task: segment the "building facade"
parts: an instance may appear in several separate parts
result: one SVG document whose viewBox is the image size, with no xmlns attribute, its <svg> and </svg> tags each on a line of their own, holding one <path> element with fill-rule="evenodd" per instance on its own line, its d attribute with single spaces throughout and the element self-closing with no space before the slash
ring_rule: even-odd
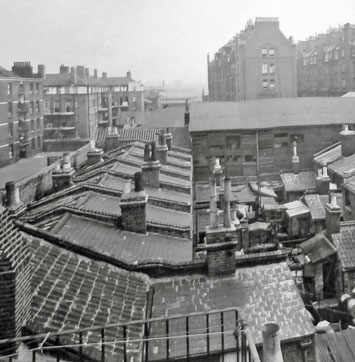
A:
<svg viewBox="0 0 355 362">
<path fill-rule="evenodd" d="M 346 93 L 355 89 L 355 78 L 354 80 L 355 68 L 354 62 L 355 56 L 355 26 L 350 24 L 345 24 L 344 26 L 335 29 L 331 29 L 325 34 L 319 34 L 297 44 L 298 91 L 299 96 L 341 96 Z"/>
<path fill-rule="evenodd" d="M 255 23 L 249 21 L 245 29 L 239 33 L 216 53 L 212 59 L 207 58 L 208 70 L 209 101 L 229 101 L 250 100 L 270 98 L 297 97 L 297 82 L 296 49 L 291 38 L 287 39 L 279 29 L 279 22 L 277 18 L 256 18 Z"/>
<path fill-rule="evenodd" d="M 15 62 L 11 72 L 0 67 L 0 166 L 4 166 L 8 164 L 16 161 L 20 158 L 28 157 L 42 150 L 43 134 L 43 90 L 42 83 L 45 70 L 43 65 L 39 65 L 37 74 L 33 73 L 33 68 L 29 62 Z"/>
</svg>

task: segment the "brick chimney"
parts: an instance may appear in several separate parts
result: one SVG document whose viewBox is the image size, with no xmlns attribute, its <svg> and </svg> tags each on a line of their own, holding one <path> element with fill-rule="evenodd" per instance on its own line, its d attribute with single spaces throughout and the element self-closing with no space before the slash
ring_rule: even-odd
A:
<svg viewBox="0 0 355 362">
<path fill-rule="evenodd" d="M 120 204 L 121 212 L 121 216 L 122 228 L 127 231 L 146 234 L 146 205 L 148 200 L 148 196 L 145 191 L 143 186 L 142 173 L 137 171 L 134 176 L 134 182 L 135 186 L 134 190 L 129 192 L 122 195 Z"/>
<path fill-rule="evenodd" d="M 38 67 L 38 73 L 39 77 L 45 79 L 46 77 L 46 68 L 44 64 L 39 64 Z"/>
<path fill-rule="evenodd" d="M 159 177 L 160 179 L 160 170 L 161 166 L 160 162 L 157 158 L 155 140 L 150 143 L 145 145 L 144 154 L 144 161 L 142 165 L 143 179 L 143 184 L 155 188 L 159 188 L 160 184 Z"/>
<path fill-rule="evenodd" d="M 337 194 L 333 193 L 330 195 L 330 199 L 331 197 L 330 203 L 326 203 L 325 207 L 326 215 L 326 234 L 329 239 L 332 240 L 332 235 L 340 232 L 340 222 L 341 210 L 338 204 L 337 205 L 336 195 Z"/>
<path fill-rule="evenodd" d="M 341 152 L 343 157 L 348 157 L 354 154 L 355 154 L 355 132 L 348 129 L 348 125 L 346 123 L 344 126 L 343 124 L 343 129 L 340 133 L 341 145 Z"/>
<path fill-rule="evenodd" d="M 72 84 L 76 84 L 77 82 L 77 72 L 75 67 L 71 67 L 71 82 Z"/>
<path fill-rule="evenodd" d="M 89 150 L 87 153 L 87 166 L 89 166 L 94 165 L 98 163 L 103 162 L 103 157 L 102 159 L 103 152 L 102 150 L 95 147 L 95 141 L 93 140 L 91 140 L 89 146 Z"/>
<path fill-rule="evenodd" d="M 105 151 L 107 152 L 116 149 L 119 145 L 119 135 L 116 127 L 114 127 L 110 130 L 112 131 L 106 135 L 105 142 Z"/>
<path fill-rule="evenodd" d="M 90 72 L 89 68 L 85 68 L 85 79 L 88 80 L 90 76 Z"/>
<path fill-rule="evenodd" d="M 56 162 L 56 166 L 52 173 L 53 188 L 56 190 L 60 190 L 74 185 L 72 179 L 73 175 L 76 171 L 71 166 L 69 153 L 64 153 L 62 162 L 58 161 Z"/>
<path fill-rule="evenodd" d="M 0 206 L 0 289 L 1 293 L 0 302 L 0 339 L 16 338 L 21 336 L 21 330 L 23 325 L 27 324 L 31 316 L 30 311 L 32 294 L 31 291 L 31 281 L 32 275 L 30 261 L 31 255 L 27 240 L 23 238 L 15 225 L 9 212 L 6 208 Z M 18 346 L 14 343 L 0 344 L 0 356 L 15 354 Z"/>
<path fill-rule="evenodd" d="M 62 64 L 60 67 L 60 74 L 69 74 L 69 67 Z"/>
<path fill-rule="evenodd" d="M 22 62 L 14 62 L 14 64 L 12 68 L 12 72 L 16 74 L 21 77 L 28 78 L 32 78 L 33 76 L 33 67 L 32 67 L 30 62 L 24 61 L 26 62 L 20 61 Z"/>
<path fill-rule="evenodd" d="M 79 78 L 83 81 L 87 80 L 85 78 L 85 67 L 83 66 L 78 66 L 76 67 L 77 77 Z"/>
<path fill-rule="evenodd" d="M 216 185 L 219 187 L 221 187 L 222 181 L 223 172 L 222 168 L 220 164 L 220 160 L 219 158 L 215 158 L 215 162 L 213 168 L 213 173 L 216 179 Z"/>
<path fill-rule="evenodd" d="M 158 135 L 159 135 L 158 141 L 159 140 L 157 148 L 156 147 L 157 158 L 160 162 L 160 163 L 165 165 L 168 163 L 167 158 L 168 151 L 168 147 L 166 143 L 165 132 L 163 129 L 161 129 Z"/>
<path fill-rule="evenodd" d="M 281 348 L 280 340 L 280 336 L 279 332 L 280 328 L 278 324 L 273 322 L 268 323 L 264 324 L 262 332 L 263 340 L 263 362 L 283 362 L 283 358 Z"/>
<path fill-rule="evenodd" d="M 105 79 L 107 78 L 107 72 L 102 72 L 102 78 Z"/>
<path fill-rule="evenodd" d="M 318 194 L 323 195 L 327 195 L 329 192 L 330 181 L 330 177 L 328 175 L 326 166 L 324 166 L 322 170 L 320 169 L 318 169 L 318 174 L 316 178 L 316 182 L 317 190 Z"/>
<path fill-rule="evenodd" d="M 292 165 L 292 169 L 294 173 L 294 174 L 298 174 L 300 170 L 300 163 L 299 158 L 297 154 L 297 142 L 295 141 L 293 141 L 293 148 Z"/>
<path fill-rule="evenodd" d="M 95 68 L 94 71 L 94 78 L 97 79 L 98 77 L 98 69 Z"/>
<path fill-rule="evenodd" d="M 132 79 L 131 72 L 130 70 L 129 70 L 126 75 L 129 80 L 131 80 Z"/>
<path fill-rule="evenodd" d="M 168 147 L 168 151 L 171 151 L 172 149 L 172 135 L 170 127 L 169 126 L 166 130 L 165 136 L 167 147 Z"/>
<path fill-rule="evenodd" d="M 17 214 L 24 210 L 25 209 L 25 205 L 21 202 L 20 198 L 20 194 L 18 186 L 12 181 L 8 181 L 5 186 L 6 190 L 6 206 L 10 213 L 13 214 Z"/>
<path fill-rule="evenodd" d="M 223 225 L 218 225 L 217 214 L 218 216 L 217 203 L 216 179 L 214 177 L 210 179 L 210 224 L 206 229 L 206 244 L 208 275 L 212 276 L 216 275 L 231 274 L 235 272 L 236 265 L 235 256 L 235 252 L 238 244 L 235 226 L 231 224 L 230 211 L 231 194 L 229 185 L 230 181 L 229 177 L 225 179 L 224 210 L 224 221 Z"/>
</svg>

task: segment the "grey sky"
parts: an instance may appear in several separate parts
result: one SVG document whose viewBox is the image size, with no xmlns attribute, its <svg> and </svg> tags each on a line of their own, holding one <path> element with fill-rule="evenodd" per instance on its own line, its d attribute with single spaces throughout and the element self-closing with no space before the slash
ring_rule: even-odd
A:
<svg viewBox="0 0 355 362">
<path fill-rule="evenodd" d="M 292 36 L 298 41 L 314 34 L 326 31 L 330 25 L 334 27 L 348 22 L 355 23 L 355 0 L 330 1 L 326 0 L 299 0 L 295 1 L 279 0 L 184 0 L 0 0 L 0 65 L 10 69 L 14 60 L 29 60 L 35 65 L 39 63 L 47 64 L 47 72 L 56 72 L 62 63 L 71 66 L 79 64 L 91 68 L 99 68 L 100 72 L 107 71 L 109 75 L 123 75 L 130 69 L 134 78 L 143 81 L 160 81 L 171 82 L 178 79 L 185 83 L 206 83 L 207 78 L 206 61 L 207 52 L 213 53 L 243 28 L 248 20 L 260 16 L 268 16 L 279 17 L 281 30 L 287 37 Z"/>
</svg>

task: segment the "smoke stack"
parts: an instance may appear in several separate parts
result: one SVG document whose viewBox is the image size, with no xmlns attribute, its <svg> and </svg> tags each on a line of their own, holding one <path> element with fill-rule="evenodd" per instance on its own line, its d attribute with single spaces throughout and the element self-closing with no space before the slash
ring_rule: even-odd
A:
<svg viewBox="0 0 355 362">
<path fill-rule="evenodd" d="M 281 349 L 280 340 L 279 329 L 280 331 L 279 324 L 271 322 L 264 324 L 262 333 L 263 337 L 263 362 L 283 362 L 283 358 Z"/>
<path fill-rule="evenodd" d="M 128 193 L 124 193 L 121 198 L 120 206 L 121 210 L 121 216 L 122 226 L 124 230 L 139 233 L 146 234 L 146 207 L 148 196 L 145 191 L 143 186 L 142 175 L 141 171 L 134 174 L 134 182 L 135 186 L 134 190 Z"/>
</svg>

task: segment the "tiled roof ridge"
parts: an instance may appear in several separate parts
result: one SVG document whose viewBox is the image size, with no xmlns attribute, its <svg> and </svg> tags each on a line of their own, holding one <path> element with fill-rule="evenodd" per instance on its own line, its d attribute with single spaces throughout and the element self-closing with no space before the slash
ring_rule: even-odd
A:
<svg viewBox="0 0 355 362">
<path fill-rule="evenodd" d="M 116 153 L 123 150 L 124 149 L 129 148 L 133 145 L 137 145 L 138 148 L 139 146 L 139 141 L 134 141 L 130 143 L 128 143 L 126 144 L 118 147 L 112 150 L 105 152 L 105 155 L 109 157 L 116 157 Z"/>
<path fill-rule="evenodd" d="M 73 178 L 80 177 L 83 175 L 85 176 L 86 174 L 96 170 L 99 169 L 105 169 L 105 166 L 109 165 L 117 161 L 116 157 L 112 157 L 105 160 L 104 161 L 94 165 L 79 169 L 75 174 Z"/>
<path fill-rule="evenodd" d="M 93 260 L 101 262 L 105 262 L 112 265 L 129 271 L 133 271 L 145 273 L 149 270 L 152 270 L 157 267 L 165 267 L 173 270 L 177 269 L 186 270 L 186 267 L 203 269 L 205 266 L 205 261 L 197 260 L 178 262 L 157 258 L 157 260 L 152 260 L 150 259 L 130 262 L 122 258 L 114 258 L 110 256 L 96 252 L 83 246 L 78 246 L 74 244 L 68 239 L 60 235 L 53 234 L 34 225 L 26 223 L 20 221 L 16 221 L 17 226 L 26 234 L 38 238 L 42 239 L 49 243 L 87 258 Z M 141 269 L 147 268 L 147 271 L 141 271 Z"/>
</svg>

